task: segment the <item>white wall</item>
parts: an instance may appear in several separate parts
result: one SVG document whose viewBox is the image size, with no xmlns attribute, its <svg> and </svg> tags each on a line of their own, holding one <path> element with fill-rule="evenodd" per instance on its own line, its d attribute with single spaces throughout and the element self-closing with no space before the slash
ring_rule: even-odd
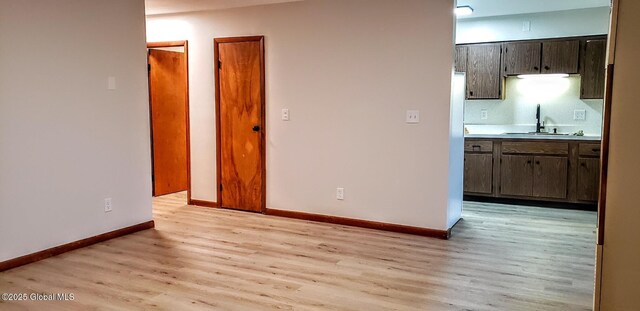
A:
<svg viewBox="0 0 640 311">
<path fill-rule="evenodd" d="M 79 0 L 34 0 L 22 1 L 0 0 L 0 93 L 0 261 L 5 260 L 128 226 L 152 220 L 147 82 L 146 72 L 144 2 L 140 0 L 85 1 Z M 113 212 L 104 214 L 103 200 L 106 196 L 113 198 Z M 110 75 L 116 77 L 117 90 L 107 90 L 107 79 Z"/>
<path fill-rule="evenodd" d="M 447 211 L 450 101 L 453 39 L 453 1 L 429 0 L 408 0 L 399 5 L 395 1 L 375 0 L 311 0 L 284 4 L 148 18 L 147 41 L 189 40 L 192 159 L 192 187 L 194 199 L 216 201 L 215 142 L 213 60 L 213 37 L 265 35 L 266 54 L 267 154 L 267 207 L 442 229 L 447 229 Z M 408 126 L 404 121 L 407 109 L 421 110 L 421 124 Z M 281 108 L 290 108 L 291 122 L 280 121 Z M 345 201 L 335 200 L 336 187 L 345 187 Z"/>
<path fill-rule="evenodd" d="M 509 77 L 506 81 L 506 95 L 504 100 L 469 100 L 465 102 L 465 125 L 472 134 L 477 133 L 489 134 L 516 131 L 535 131 L 535 113 L 537 103 L 541 104 L 541 113 L 548 131 L 558 128 L 560 133 L 574 133 L 582 129 L 588 135 L 597 136 L 601 135 L 603 99 L 580 100 L 580 76 L 572 76 L 567 78 L 522 79 L 515 77 Z M 586 120 L 574 120 L 574 110 L 586 110 Z M 481 110 L 487 110 L 488 119 L 481 119 Z"/>
<path fill-rule="evenodd" d="M 610 8 L 605 7 L 596 8 L 516 15 L 477 18 L 459 19 L 457 23 L 456 38 L 456 44 L 467 43 L 534 39 L 604 34 L 608 33 Z M 523 24 L 526 21 L 530 22 L 530 31 L 523 31 Z"/>
<path fill-rule="evenodd" d="M 457 221 L 461 218 L 463 206 L 463 186 L 464 164 L 464 126 L 463 122 L 464 112 L 464 105 L 466 90 L 466 75 L 463 73 L 454 73 L 452 81 L 452 87 L 450 119 L 450 140 L 449 185 L 448 220 L 448 228 L 453 227 Z"/>
</svg>

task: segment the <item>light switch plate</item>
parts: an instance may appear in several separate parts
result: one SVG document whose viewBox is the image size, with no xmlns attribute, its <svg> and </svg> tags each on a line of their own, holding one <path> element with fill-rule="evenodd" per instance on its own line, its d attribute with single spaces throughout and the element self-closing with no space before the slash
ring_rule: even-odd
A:
<svg viewBox="0 0 640 311">
<path fill-rule="evenodd" d="M 406 123 L 414 124 L 419 123 L 419 111 L 417 110 L 407 110 L 406 113 Z"/>
<path fill-rule="evenodd" d="M 522 31 L 525 32 L 529 32 L 531 29 L 531 22 L 529 21 L 524 21 L 522 27 Z"/>
<path fill-rule="evenodd" d="M 114 77 L 108 77 L 108 82 L 107 80 L 108 87 L 107 85 L 108 90 L 115 90 L 116 88 L 116 78 Z"/>
<path fill-rule="evenodd" d="M 579 110 L 574 110 L 574 120 L 581 121 L 587 120 L 586 119 L 586 110 L 581 109 L 583 110 L 577 109 Z"/>
<path fill-rule="evenodd" d="M 290 117 L 289 119 L 289 109 L 282 109 L 281 116 L 282 120 L 285 121 L 289 121 Z"/>
</svg>

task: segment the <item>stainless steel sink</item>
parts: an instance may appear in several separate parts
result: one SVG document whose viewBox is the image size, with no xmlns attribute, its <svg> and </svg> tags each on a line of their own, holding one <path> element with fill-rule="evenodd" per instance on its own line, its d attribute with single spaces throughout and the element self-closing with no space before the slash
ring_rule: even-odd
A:
<svg viewBox="0 0 640 311">
<path fill-rule="evenodd" d="M 553 133 L 545 132 L 523 132 L 517 133 L 513 132 L 509 132 L 507 133 L 502 134 L 505 135 L 541 135 L 560 136 L 565 136 L 570 134 Z"/>
</svg>

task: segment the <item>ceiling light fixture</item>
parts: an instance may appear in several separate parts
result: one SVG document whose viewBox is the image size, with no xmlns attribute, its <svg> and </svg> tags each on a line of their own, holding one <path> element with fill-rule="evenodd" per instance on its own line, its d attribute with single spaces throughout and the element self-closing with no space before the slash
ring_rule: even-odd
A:
<svg viewBox="0 0 640 311">
<path fill-rule="evenodd" d="M 526 74 L 518 75 L 517 77 L 521 79 L 536 79 L 555 78 L 565 78 L 569 77 L 569 74 L 563 73 L 559 73 L 561 74 Z"/>
<path fill-rule="evenodd" d="M 471 6 L 459 6 L 454 9 L 454 12 L 456 16 L 467 16 L 472 14 L 474 10 L 473 9 Z"/>
</svg>

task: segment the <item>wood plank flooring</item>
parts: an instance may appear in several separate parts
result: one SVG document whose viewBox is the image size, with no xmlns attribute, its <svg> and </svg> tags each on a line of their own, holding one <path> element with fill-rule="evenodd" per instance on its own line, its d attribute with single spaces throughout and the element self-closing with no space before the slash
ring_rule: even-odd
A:
<svg viewBox="0 0 640 311">
<path fill-rule="evenodd" d="M 0 310 L 137 310 L 146 309 L 179 310 L 538 310 L 590 310 L 593 286 L 596 214 L 591 212 L 466 202 L 463 221 L 454 228 L 453 237 L 447 241 L 431 238 L 289 219 L 235 211 L 185 206 L 186 196 L 182 193 L 154 199 L 156 228 L 98 244 L 15 269 L 0 273 L 0 293 L 74 293 L 72 302 L 0 302 Z"/>
</svg>

